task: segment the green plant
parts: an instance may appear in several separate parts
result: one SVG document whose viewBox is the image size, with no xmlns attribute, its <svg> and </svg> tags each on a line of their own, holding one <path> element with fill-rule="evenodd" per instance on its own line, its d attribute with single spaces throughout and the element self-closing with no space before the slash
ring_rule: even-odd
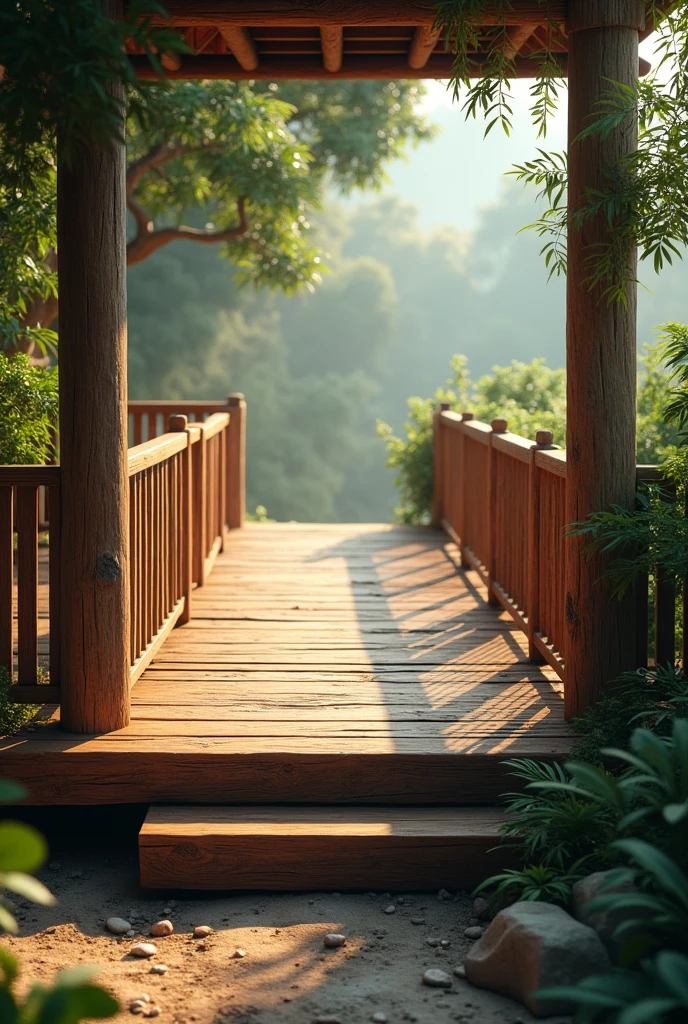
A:
<svg viewBox="0 0 688 1024">
<path fill-rule="evenodd" d="M 570 904 L 572 890 L 575 883 L 585 876 L 589 870 L 584 861 L 574 863 L 568 870 L 545 864 L 530 864 L 519 869 L 507 869 L 483 882 L 473 891 L 476 894 L 488 888 L 492 890 L 495 886 L 494 897 L 498 902 L 501 896 L 509 903 L 517 901 L 540 901 L 552 903 L 566 907 Z"/>
<path fill-rule="evenodd" d="M 30 722 L 41 706 L 16 703 L 11 699 L 10 690 L 12 679 L 10 673 L 6 667 L 0 665 L 0 736 L 11 735 Z"/>
<path fill-rule="evenodd" d="M 0 1021 L 4 1024 L 75 1024 L 86 1019 L 105 1019 L 113 1016 L 120 1010 L 117 1001 L 107 992 L 91 983 L 95 968 L 82 967 L 60 973 L 53 988 L 36 983 L 21 1003 L 13 990 L 18 973 L 17 960 L 0 947 Z M 0 825 L 0 931 L 16 933 L 18 929 L 11 902 L 4 895 L 8 890 L 37 903 L 51 905 L 57 901 L 44 885 L 30 874 L 45 863 L 48 851 L 44 837 L 33 827 L 22 822 L 3 820 Z M 0 778 L 0 803 L 17 802 L 25 798 L 26 793 L 20 785 Z"/>
<path fill-rule="evenodd" d="M 51 430 L 56 425 L 58 405 L 58 386 L 57 371 L 31 366 L 27 357 L 21 353 L 9 358 L 0 351 L 0 464 L 32 464 L 45 462 L 50 454 L 52 441 Z"/>
</svg>

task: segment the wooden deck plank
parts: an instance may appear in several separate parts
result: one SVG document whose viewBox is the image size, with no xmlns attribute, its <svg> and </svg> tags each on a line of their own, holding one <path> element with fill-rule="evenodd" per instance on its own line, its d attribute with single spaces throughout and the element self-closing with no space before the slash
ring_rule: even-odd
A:
<svg viewBox="0 0 688 1024">
<path fill-rule="evenodd" d="M 525 641 L 506 614 L 486 604 L 484 587 L 476 574 L 459 570 L 456 549 L 442 534 L 423 528 L 360 524 L 259 524 L 232 532 L 207 584 L 194 592 L 194 619 L 173 631 L 132 691 L 132 721 L 129 727 L 105 736 L 74 736 L 61 731 L 56 714 L 33 732 L 0 741 L 0 771 L 25 783 L 34 802 L 280 802 L 478 804 L 492 801 L 512 783 L 500 762 L 503 757 L 561 758 L 571 745 L 564 718 L 561 684 L 552 669 L 528 662 Z"/>
</svg>

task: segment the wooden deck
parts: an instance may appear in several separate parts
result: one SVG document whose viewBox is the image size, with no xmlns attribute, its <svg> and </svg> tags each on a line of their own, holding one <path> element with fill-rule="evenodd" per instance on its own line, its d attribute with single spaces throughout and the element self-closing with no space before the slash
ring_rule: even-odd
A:
<svg viewBox="0 0 688 1024">
<path fill-rule="evenodd" d="M 505 613 L 487 604 L 477 573 L 460 571 L 454 543 L 431 529 L 381 525 L 260 524 L 232 532 L 207 584 L 194 593 L 193 620 L 173 631 L 159 654 L 132 689 L 132 724 L 114 734 L 92 737 L 64 733 L 53 715 L 35 731 L 0 741 L 0 773 L 24 782 L 34 803 L 182 802 L 195 803 L 327 802 L 480 804 L 492 802 L 505 789 L 505 770 L 499 762 L 506 757 L 562 757 L 570 746 L 559 680 L 550 668 L 528 663 L 524 638 Z"/>
</svg>

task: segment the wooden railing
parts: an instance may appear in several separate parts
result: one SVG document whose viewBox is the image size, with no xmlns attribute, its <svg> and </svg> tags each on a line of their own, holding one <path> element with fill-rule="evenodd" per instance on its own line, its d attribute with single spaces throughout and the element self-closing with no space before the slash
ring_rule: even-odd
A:
<svg viewBox="0 0 688 1024">
<path fill-rule="evenodd" d="M 242 395 L 230 396 L 228 403 L 130 403 L 134 437 L 147 436 L 128 451 L 131 621 L 129 654 L 132 685 L 142 673 L 174 626 L 190 620 L 193 588 L 203 585 L 225 543 L 228 529 L 243 526 L 245 510 L 245 403 Z M 1 466 L 0 471 L 0 666 L 5 666 L 16 681 L 11 690 L 15 702 L 52 703 L 60 700 L 60 466 Z M 49 540 L 48 557 L 42 561 L 39 585 L 39 489 L 48 495 L 45 517 Z M 46 620 L 46 629 L 39 630 L 39 614 Z"/>
<path fill-rule="evenodd" d="M 506 609 L 528 638 L 530 659 L 548 662 L 563 680 L 565 673 L 564 655 L 566 634 L 565 599 L 566 452 L 554 446 L 551 431 L 537 431 L 535 442 L 508 432 L 506 419 L 497 418 L 490 425 L 476 421 L 471 413 L 456 414 L 443 404 L 435 415 L 433 444 L 434 468 L 432 524 L 445 529 L 460 549 L 461 564 L 477 571 L 487 587 L 488 601 Z M 656 573 L 652 595 L 647 577 L 636 586 L 636 667 L 648 665 L 648 606 L 654 605 L 652 662 L 660 664 L 674 663 L 676 588 Z M 655 466 L 638 466 L 637 481 L 661 479 Z M 685 589 L 683 599 L 684 631 L 684 665 L 688 646 Z"/>
<path fill-rule="evenodd" d="M 488 600 L 505 608 L 528 637 L 530 658 L 547 661 L 563 677 L 563 605 L 564 583 L 563 539 L 566 455 L 554 447 L 550 431 L 539 431 L 535 443 L 508 431 L 506 420 L 496 419 L 489 425 L 475 420 L 470 412 L 460 415 L 442 407 L 435 417 L 434 458 L 435 480 L 433 522 L 445 528 L 459 546 L 462 564 L 477 570 L 487 587 Z"/>
<path fill-rule="evenodd" d="M 42 703 L 58 698 L 60 675 L 60 605 L 59 594 L 60 556 L 60 472 L 58 466 L 0 466 L 0 665 L 18 680 L 13 690 L 15 698 L 27 703 Z M 39 561 L 39 491 L 45 491 L 45 500 L 52 522 L 49 548 L 40 550 L 46 556 Z M 48 676 L 52 685 L 48 686 L 42 681 Z"/>
</svg>

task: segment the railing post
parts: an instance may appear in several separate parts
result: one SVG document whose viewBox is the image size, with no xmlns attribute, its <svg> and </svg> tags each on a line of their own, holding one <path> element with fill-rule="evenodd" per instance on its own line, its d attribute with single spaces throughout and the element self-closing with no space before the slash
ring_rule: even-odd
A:
<svg viewBox="0 0 688 1024">
<path fill-rule="evenodd" d="M 446 462 L 446 433 L 442 423 L 441 413 L 450 409 L 450 402 L 441 402 L 433 415 L 432 441 L 433 447 L 433 485 L 431 511 L 431 525 L 435 528 L 439 529 L 445 516 L 446 487 L 448 480 L 448 474 Z"/>
<path fill-rule="evenodd" d="M 12 486 L 0 486 L 0 609 L 0 666 L 7 669 L 11 678 L 13 670 L 13 578 L 14 574 L 13 561 L 13 517 L 14 491 Z"/>
<path fill-rule="evenodd" d="M 181 454 L 181 474 L 178 518 L 179 524 L 179 536 L 177 540 L 179 554 L 181 594 L 184 598 L 184 608 L 178 621 L 181 625 L 190 621 L 193 584 L 193 486 L 192 447 L 187 415 L 176 414 L 170 417 L 170 432 L 185 432 L 187 436 L 187 446 Z"/>
<path fill-rule="evenodd" d="M 200 427 L 199 432 L 199 439 L 192 448 L 193 468 L 192 474 L 193 494 L 192 530 L 193 542 L 193 571 L 194 579 L 198 586 L 203 586 L 205 579 L 205 561 L 207 550 L 206 536 L 207 506 L 207 443 L 204 430 Z"/>
<path fill-rule="evenodd" d="M 499 605 L 500 603 L 494 591 L 493 585 L 496 575 L 496 538 L 495 523 L 496 519 L 495 512 L 497 501 L 501 499 L 496 470 L 496 461 L 493 450 L 492 441 L 493 435 L 507 432 L 508 424 L 506 419 L 499 417 L 491 421 L 492 433 L 489 437 L 488 458 L 489 488 L 488 514 L 489 524 L 488 530 L 489 546 L 486 566 L 488 570 L 488 602 L 493 605 Z"/>
<path fill-rule="evenodd" d="M 538 450 L 551 450 L 553 446 L 553 433 L 548 430 L 537 430 L 536 441 L 531 452 L 531 460 L 529 468 L 529 479 L 528 534 L 528 549 L 527 606 L 529 659 L 533 662 L 541 663 L 545 660 L 535 645 L 535 636 L 539 629 L 540 611 L 539 601 L 540 531 L 540 474 L 533 455 Z"/>
<path fill-rule="evenodd" d="M 230 529 L 243 527 L 245 519 L 246 503 L 245 469 L 246 461 L 246 416 L 247 408 L 243 393 L 235 393 L 228 396 L 227 402 L 230 414 L 229 441 L 227 448 L 228 465 L 227 474 L 227 511 L 228 525 Z"/>
<path fill-rule="evenodd" d="M 464 431 L 459 432 L 459 469 L 457 522 L 460 541 L 460 555 L 462 568 L 470 568 L 470 564 L 465 555 L 465 532 L 467 489 L 467 478 L 465 470 L 465 445 L 466 441 Z M 462 423 L 469 422 L 474 419 L 474 412 L 464 411 L 461 415 Z"/>
</svg>

